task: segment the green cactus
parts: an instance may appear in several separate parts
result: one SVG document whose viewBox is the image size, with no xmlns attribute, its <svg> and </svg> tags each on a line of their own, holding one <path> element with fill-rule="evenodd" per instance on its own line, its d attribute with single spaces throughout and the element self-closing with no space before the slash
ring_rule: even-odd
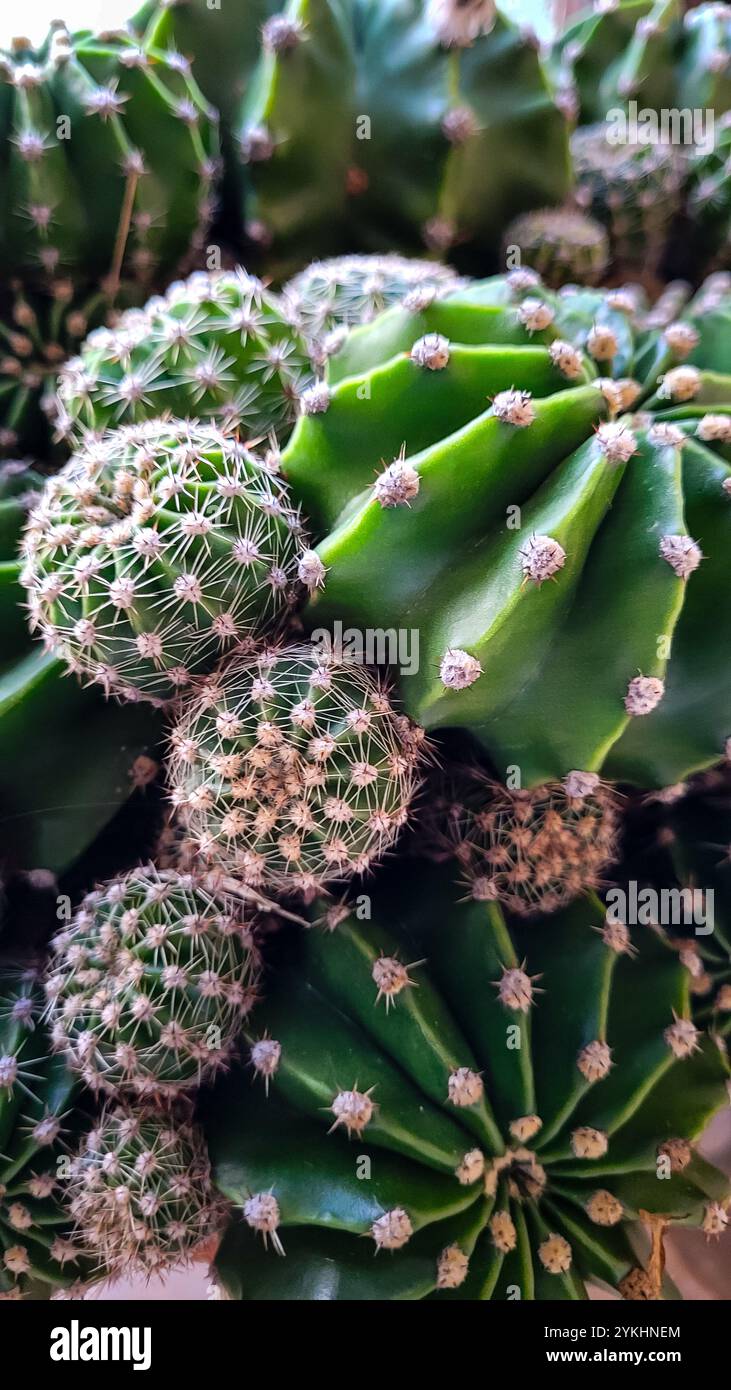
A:
<svg viewBox="0 0 731 1390">
<path fill-rule="evenodd" d="M 114 286 L 121 276 L 146 280 L 170 270 L 202 241 L 213 211 L 212 194 L 218 171 L 217 117 L 198 89 L 183 58 L 140 43 L 125 33 L 99 35 L 83 32 L 74 36 L 58 21 L 38 51 L 19 39 L 12 52 L 0 55 L 1 110 L 0 131 L 6 167 L 0 216 L 0 269 L 28 277 L 62 274 L 82 277 L 84 282 L 109 277 Z"/>
<path fill-rule="evenodd" d="M 688 979 L 677 958 L 650 930 L 632 936 L 622 924 L 609 922 L 598 899 L 586 899 L 541 928 L 509 929 L 496 905 L 458 903 L 445 871 L 416 861 L 378 880 L 369 921 L 357 921 L 343 909 L 330 913 L 325 926 L 281 942 L 264 1002 L 247 1030 L 248 1066 L 218 1084 L 202 1115 L 216 1183 L 237 1208 L 215 1263 L 225 1294 L 242 1300 L 582 1299 L 590 1278 L 632 1297 L 662 1297 L 658 1253 L 645 1267 L 638 1218 L 660 1242 L 663 1227 L 675 1219 L 718 1235 L 727 1226 L 728 1181 L 691 1147 L 710 1115 L 724 1104 L 728 1062 L 718 1041 L 697 1031 L 690 1019 Z"/>
<path fill-rule="evenodd" d="M 37 504 L 44 478 L 23 463 L 8 461 L 0 465 L 0 629 L 3 638 L 0 659 L 0 819 L 2 823 L 0 871 L 45 868 L 58 873 L 70 867 L 87 848 L 152 767 L 162 727 L 152 709 L 109 704 L 98 692 L 83 690 L 74 682 L 64 679 L 62 662 L 30 640 L 24 610 L 25 592 L 20 583 L 21 565 L 17 552 L 28 509 Z"/>
<path fill-rule="evenodd" d="M 46 982 L 52 1043 L 90 1088 L 116 1094 L 122 1090 L 155 1097 L 191 1090 L 225 1066 L 234 1048 L 242 1022 L 256 994 L 257 965 L 250 924 L 246 924 L 239 904 L 229 896 L 212 893 L 189 876 L 148 866 L 114 879 L 86 896 L 69 927 L 53 939 L 54 963 Z"/>
<path fill-rule="evenodd" d="M 71 671 L 125 700 L 165 703 L 229 648 L 261 638 L 282 619 L 302 577 L 309 573 L 298 514 L 289 506 L 287 488 L 277 476 L 273 459 L 261 460 L 210 424 L 155 421 L 120 429 L 85 447 L 55 476 L 49 479 L 25 529 L 23 582 L 28 593 L 31 624 Z"/>
<path fill-rule="evenodd" d="M 639 98 L 643 109 L 658 110 L 676 105 L 678 43 L 681 33 L 682 5 L 679 0 L 620 0 L 617 4 L 595 5 L 572 20 L 557 41 L 551 62 L 554 79 L 570 100 L 581 123 L 604 121 L 610 110 L 624 107 L 629 99 Z"/>
<path fill-rule="evenodd" d="M 608 228 L 613 259 L 622 271 L 635 273 L 656 271 L 663 255 L 671 226 L 681 207 L 684 178 L 684 162 L 677 146 L 629 142 L 615 145 L 608 141 L 604 125 L 578 129 L 572 137 L 571 145 L 576 174 L 576 200 L 579 206 Z"/>
<path fill-rule="evenodd" d="M 603 276 L 609 261 L 609 245 L 607 235 L 602 225 L 591 218 L 569 209 L 547 209 L 523 214 L 509 225 L 504 235 L 504 252 L 509 266 L 516 247 L 520 254 L 520 263 L 536 270 L 548 287 L 559 288 L 566 283 L 597 284 Z"/>
<path fill-rule="evenodd" d="M 221 1219 L 221 1203 L 211 1185 L 209 1164 L 199 1131 L 190 1122 L 165 1111 L 127 1108 L 111 1105 L 103 1111 L 71 1163 L 64 1197 L 76 1223 L 80 1245 L 106 1274 L 114 1276 L 126 1273 L 156 1274 L 167 1267 L 189 1262 L 197 1248 L 213 1235 Z"/>
<path fill-rule="evenodd" d="M 67 1154 L 67 1144 L 78 1125 L 78 1113 L 74 1111 L 76 1081 L 61 1060 L 51 1055 L 43 1020 L 43 991 L 32 972 L 23 973 L 0 967 L 0 1301 L 27 1298 L 44 1298 L 87 1277 L 90 1269 L 73 1237 L 72 1224 L 62 1202 L 63 1167 Z"/>
<path fill-rule="evenodd" d="M 260 281 L 240 269 L 212 274 L 197 271 L 185 281 L 172 283 L 164 297 L 155 297 L 142 309 L 127 310 L 112 329 L 98 328 L 60 372 L 54 416 L 58 433 L 73 440 L 84 438 L 87 432 L 168 415 L 218 421 L 224 430 L 241 430 L 250 438 L 289 433 L 303 391 L 314 381 L 306 344 L 288 320 L 288 307 L 267 291 Z"/>
<path fill-rule="evenodd" d="M 319 340 L 334 332 L 336 343 L 340 339 L 337 331 L 368 322 L 385 309 L 401 302 L 426 301 L 428 296 L 457 288 L 460 282 L 455 272 L 450 267 L 424 260 L 412 259 L 392 255 L 346 256 L 324 261 L 317 261 L 296 276 L 284 287 L 283 296 L 309 340 Z"/>
<path fill-rule="evenodd" d="M 717 124 L 714 146 L 710 151 L 699 150 L 692 153 L 690 159 L 688 210 L 695 228 L 697 254 L 704 260 L 709 257 L 717 264 L 731 266 L 731 194 L 729 180 L 731 165 L 731 113 L 727 112 Z"/>
<path fill-rule="evenodd" d="M 319 413 L 301 419 L 282 457 L 283 471 L 321 540 L 317 552 L 327 576 L 305 615 L 311 627 L 351 626 L 359 631 L 417 630 L 420 646 L 418 672 L 400 677 L 405 710 L 426 730 L 455 726 L 472 731 L 486 748 L 498 777 L 529 788 L 579 770 L 651 787 L 667 785 L 717 760 L 728 734 L 727 606 L 717 603 L 727 578 L 731 518 L 728 450 L 731 379 L 722 372 L 728 357 L 728 299 L 718 285 L 706 287 L 681 322 L 653 332 L 635 326 L 636 300 L 624 291 L 583 291 L 556 296 L 542 289 L 533 272 L 522 271 L 459 291 L 415 314 L 396 307 L 352 334 L 330 362 Z"/>
<path fill-rule="evenodd" d="M 256 657 L 235 655 L 183 710 L 172 732 L 169 769 L 172 800 L 203 863 L 209 862 L 245 884 L 313 897 L 328 882 L 364 873 L 391 847 L 405 823 L 419 777 L 424 751 L 421 731 L 393 710 L 385 687 L 362 666 L 312 644 L 270 650 Z"/>
</svg>

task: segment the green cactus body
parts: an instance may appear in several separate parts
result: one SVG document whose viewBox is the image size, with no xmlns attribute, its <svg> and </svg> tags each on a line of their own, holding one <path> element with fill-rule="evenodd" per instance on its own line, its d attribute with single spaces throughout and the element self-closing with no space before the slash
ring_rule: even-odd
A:
<svg viewBox="0 0 731 1390">
<path fill-rule="evenodd" d="M 520 254 L 520 263 L 535 269 L 549 287 L 558 288 L 567 283 L 577 282 L 584 285 L 596 285 L 602 277 L 609 262 L 609 245 L 605 229 L 591 218 L 570 209 L 547 209 L 523 214 L 512 222 L 505 232 L 504 250 L 509 258 L 516 247 Z"/>
<path fill-rule="evenodd" d="M 212 668 L 222 651 L 261 638 L 281 620 L 296 591 L 302 552 L 299 516 L 288 504 L 288 492 L 272 467 L 208 424 L 157 421 L 116 431 L 77 453 L 58 475 L 48 480 L 25 530 L 23 582 L 28 590 L 31 623 L 70 670 L 124 700 L 167 702 L 198 673 Z"/>
<path fill-rule="evenodd" d="M 220 1220 L 221 1204 L 211 1187 L 209 1163 L 197 1128 L 172 1114 L 110 1105 L 101 1115 L 72 1162 L 64 1195 L 77 1226 L 79 1242 L 108 1275 L 160 1273 L 165 1267 L 188 1263 L 196 1248 L 213 1235 Z"/>
<path fill-rule="evenodd" d="M 146 280 L 173 267 L 201 240 L 212 214 L 211 192 L 217 172 L 218 144 L 216 117 L 191 78 L 185 59 L 139 43 L 124 33 L 96 36 L 86 31 L 71 37 L 62 23 L 57 23 L 39 52 L 21 42 L 0 61 L 2 128 L 5 162 L 0 213 L 0 268 L 29 276 L 62 273 L 88 280 L 121 274 Z"/>
<path fill-rule="evenodd" d="M 731 165 L 731 116 L 727 112 L 717 124 L 713 149 L 692 152 L 690 163 L 688 210 L 697 229 L 698 251 L 703 258 L 709 257 L 718 265 L 731 265 L 731 189 L 729 181 L 729 169 Z"/>
<path fill-rule="evenodd" d="M 678 70 L 678 107 L 699 110 L 713 109 L 716 120 L 731 109 L 731 5 L 720 3 L 706 3 L 686 12 L 683 22 L 684 33 Z"/>
<path fill-rule="evenodd" d="M 66 1145 L 78 1123 L 74 1111 L 76 1081 L 61 1059 L 50 1055 L 47 1033 L 43 1024 L 43 991 L 33 976 L 4 968 L 0 972 L 0 1301 L 27 1298 L 46 1298 L 89 1274 L 89 1264 L 81 1259 L 78 1245 L 72 1238 L 72 1223 L 63 1205 L 59 1163 L 65 1159 Z"/>
<path fill-rule="evenodd" d="M 228 1296 L 245 1300 L 582 1299 L 589 1278 L 631 1295 L 638 1285 L 660 1298 L 658 1271 L 637 1269 L 636 1220 L 682 1221 L 716 1231 L 726 1226 L 727 1180 L 694 1152 L 690 1143 L 724 1099 L 728 1064 L 717 1042 L 697 1032 L 690 1021 L 687 976 L 673 953 L 648 930 L 632 940 L 624 926 L 608 922 L 598 899 L 583 900 L 540 931 L 509 930 L 497 906 L 458 903 L 443 870 L 416 862 L 379 881 L 368 923 L 338 914 L 286 946 L 248 1035 L 248 1066 L 217 1086 L 202 1116 L 216 1183 L 237 1208 L 217 1258 L 217 1271 Z"/>
<path fill-rule="evenodd" d="M 728 448 L 731 387 L 719 338 L 696 328 L 712 310 L 701 295 L 687 321 L 654 331 L 634 328 L 635 300 L 624 292 L 583 291 L 552 297 L 530 272 L 516 272 L 437 301 L 418 314 L 394 308 L 351 335 L 330 364 L 320 410 L 301 419 L 282 458 L 284 473 L 315 527 L 327 580 L 311 601 L 306 620 L 319 628 L 340 621 L 359 630 L 418 630 L 419 671 L 400 677 L 406 711 L 427 730 L 458 725 L 478 735 L 501 778 L 518 766 L 525 788 L 582 770 L 650 786 L 667 785 L 716 760 L 727 736 L 729 702 L 724 607 L 714 599 L 726 584 L 731 517 Z M 712 321 L 722 320 L 722 294 Z"/>
<path fill-rule="evenodd" d="M 353 256 L 315 262 L 284 286 L 283 296 L 291 308 L 294 317 L 310 340 L 322 341 L 323 336 L 335 331 L 369 322 L 380 312 L 413 296 L 427 300 L 430 295 L 458 288 L 460 281 L 451 267 L 424 260 L 416 260 L 394 255 Z"/>
<path fill-rule="evenodd" d="M 557 42 L 551 61 L 554 78 L 562 89 L 571 94 L 581 123 L 606 120 L 608 111 L 623 108 L 630 99 L 637 98 L 643 109 L 659 110 L 676 105 L 676 66 L 683 8 L 679 0 L 622 0 L 617 4 L 597 7 L 573 20 Z"/>
<path fill-rule="evenodd" d="M 640 272 L 656 270 L 664 251 L 670 227 L 681 206 L 685 164 L 677 146 L 629 142 L 615 145 L 608 142 L 604 125 L 578 129 L 571 140 L 577 183 L 575 197 L 580 207 L 608 228 L 613 258 L 624 271 Z"/>
<path fill-rule="evenodd" d="M 181 418 L 214 419 L 226 430 L 238 429 L 251 438 L 290 431 L 301 391 L 314 380 L 305 342 L 287 320 L 287 308 L 264 288 L 260 281 L 241 270 L 211 274 L 196 272 L 185 281 L 172 283 L 164 297 L 154 297 L 143 310 L 131 309 L 110 329 L 97 329 L 60 373 L 54 420 L 59 433 L 79 440 L 88 432 L 172 414 Z"/>
<path fill-rule="evenodd" d="M 364 667 L 312 645 L 269 651 L 254 659 L 234 656 L 183 711 L 171 735 L 170 779 L 172 798 L 200 858 L 249 885 L 271 887 L 311 898 L 328 882 L 363 873 L 390 848 L 404 824 L 417 784 L 422 751 L 421 731 L 393 710 L 384 686 Z"/>
<path fill-rule="evenodd" d="M 140 769 L 149 767 L 161 734 L 160 721 L 150 708 L 112 706 L 97 692 L 82 690 L 76 683 L 63 679 L 62 661 L 30 641 L 27 628 L 18 546 L 29 508 L 37 504 L 44 480 L 25 464 L 9 461 L 0 465 L 0 624 L 3 636 L 0 660 L 0 812 L 3 828 L 0 862 L 5 870 L 46 868 L 59 873 L 72 865 L 124 802 L 140 779 Z"/>
</svg>

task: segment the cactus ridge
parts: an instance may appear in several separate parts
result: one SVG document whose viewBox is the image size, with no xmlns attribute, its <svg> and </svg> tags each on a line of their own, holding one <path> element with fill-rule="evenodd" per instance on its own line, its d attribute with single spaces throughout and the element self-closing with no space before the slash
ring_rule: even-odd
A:
<svg viewBox="0 0 731 1390">
<path fill-rule="evenodd" d="M 264 886 L 311 897 L 327 883 L 367 871 L 393 844 L 405 822 L 420 780 L 419 767 L 425 752 L 420 730 L 393 710 L 385 687 L 365 667 L 304 644 L 265 652 L 254 658 L 236 653 L 184 708 L 172 732 L 169 774 L 173 803 L 201 859 L 253 887 Z"/>
<path fill-rule="evenodd" d="M 217 1272 L 229 1297 L 241 1299 L 512 1299 L 582 1299 L 589 1278 L 630 1295 L 638 1260 L 629 1237 L 637 1218 L 662 1226 L 674 1220 L 721 1230 L 729 1203 L 728 1181 L 695 1153 L 692 1143 L 711 1111 L 724 1104 L 728 1062 L 721 1042 L 701 1034 L 690 1021 L 687 977 L 674 954 L 652 933 L 622 934 L 595 897 L 555 915 L 544 929 L 508 925 L 496 904 L 457 902 L 445 868 L 412 861 L 379 876 L 368 923 L 340 914 L 336 930 L 320 926 L 283 943 L 268 993 L 246 1030 L 250 1065 L 218 1083 L 203 1118 L 216 1184 L 236 1208 L 217 1258 Z M 658 1269 L 643 1271 L 654 1298 L 663 1297 Z M 378 1000 L 385 984 L 394 989 L 389 1010 Z M 627 996 L 642 997 L 642 1009 L 629 1013 Z"/>
<path fill-rule="evenodd" d="M 156 1097 L 192 1089 L 226 1065 L 255 994 L 258 971 L 251 927 L 232 898 L 213 894 L 189 876 L 147 867 L 115 880 L 86 896 L 69 927 L 53 939 L 54 961 L 46 983 L 52 1043 L 91 1089 Z"/>
<path fill-rule="evenodd" d="M 26 528 L 24 576 L 32 624 L 71 670 L 125 700 L 167 701 L 198 672 L 212 667 L 222 650 L 260 638 L 282 618 L 298 587 L 298 569 L 302 554 L 299 514 L 289 506 L 287 489 L 267 460 L 261 460 L 210 424 L 159 421 L 124 428 L 84 447 L 46 486 Z"/>
</svg>

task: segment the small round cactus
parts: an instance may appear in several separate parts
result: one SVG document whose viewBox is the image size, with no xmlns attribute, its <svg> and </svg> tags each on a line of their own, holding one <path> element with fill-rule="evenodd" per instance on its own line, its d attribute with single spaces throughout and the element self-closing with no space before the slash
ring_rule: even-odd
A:
<svg viewBox="0 0 731 1390">
<path fill-rule="evenodd" d="M 260 638 L 277 624 L 296 592 L 303 553 L 300 522 L 270 459 L 261 460 L 211 425 L 159 421 L 114 432 L 80 450 L 58 475 L 49 479 L 25 531 L 23 581 L 27 589 L 31 624 L 71 671 L 125 700 L 167 701 L 197 673 L 211 668 L 225 648 Z"/>
<path fill-rule="evenodd" d="M 225 1066 L 236 1044 L 241 1024 L 255 997 L 258 967 L 251 926 L 242 916 L 240 904 L 222 894 L 213 894 L 189 876 L 148 866 L 112 880 L 86 897 L 69 927 L 54 939 L 54 960 L 46 985 L 53 1044 L 92 1089 L 158 1096 L 193 1088 Z"/>
<path fill-rule="evenodd" d="M 365 667 L 303 645 L 271 651 L 254 658 L 237 654 L 187 703 L 171 736 L 170 779 L 173 801 L 201 857 L 247 883 L 311 896 L 326 883 L 364 872 L 393 844 L 406 820 L 418 782 L 423 752 L 422 731 L 394 711 L 385 689 Z"/>
<path fill-rule="evenodd" d="M 287 308 L 255 278 L 240 269 L 215 273 L 195 272 L 186 280 L 173 283 L 164 296 L 151 299 L 143 309 L 129 309 L 112 328 L 97 328 L 60 373 L 55 412 L 56 427 L 60 435 L 80 439 L 86 431 L 143 421 L 165 414 L 215 420 L 226 430 L 239 429 L 249 436 L 286 433 L 295 419 L 300 392 L 313 378 L 306 344 L 289 323 Z"/>
<path fill-rule="evenodd" d="M 580 212 L 568 208 L 541 210 L 524 214 L 511 223 L 505 234 L 504 250 L 507 254 L 516 246 L 519 250 L 522 263 L 536 270 L 547 285 L 556 289 L 569 282 L 594 285 L 598 283 L 607 268 L 609 257 L 609 243 L 606 231 L 600 223 Z"/>
<path fill-rule="evenodd" d="M 309 339 L 319 339 L 335 330 L 368 322 L 386 308 L 404 302 L 425 307 L 439 295 L 458 287 L 460 281 L 454 270 L 438 263 L 392 255 L 352 255 L 315 262 L 286 284 L 283 294 Z"/>
<path fill-rule="evenodd" d="M 683 163 L 677 147 L 667 144 L 649 144 L 635 143 L 611 144 L 607 141 L 605 125 L 578 129 L 572 139 L 572 150 L 577 180 L 576 200 L 579 206 L 608 228 L 613 257 L 625 270 L 656 270 L 664 250 L 670 224 L 680 209 L 684 174 Z"/>
<path fill-rule="evenodd" d="M 220 1220 L 221 1202 L 212 1191 L 208 1159 L 198 1130 L 172 1116 L 111 1106 L 102 1113 L 77 1155 L 71 1161 L 65 1196 L 84 1248 L 107 1274 L 118 1275 L 124 1272 L 152 1275 L 169 1266 L 189 1262 L 196 1248 L 214 1233 Z"/>
</svg>

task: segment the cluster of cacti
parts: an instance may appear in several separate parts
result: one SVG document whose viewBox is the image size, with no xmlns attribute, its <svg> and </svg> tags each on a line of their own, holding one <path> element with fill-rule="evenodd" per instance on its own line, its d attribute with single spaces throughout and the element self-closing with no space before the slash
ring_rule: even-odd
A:
<svg viewBox="0 0 731 1390">
<path fill-rule="evenodd" d="M 141 42 L 124 33 L 71 35 L 59 20 L 39 50 L 18 39 L 10 53 L 0 54 L 0 141 L 3 152 L 3 199 L 0 217 L 0 270 L 40 278 L 68 273 L 85 284 L 108 276 L 113 287 L 121 276 L 151 281 L 158 272 L 170 271 L 193 248 L 200 247 L 213 211 L 212 195 L 218 171 L 217 115 L 201 95 L 184 57 Z"/>
<path fill-rule="evenodd" d="M 89 1266 L 72 1234 L 73 1223 L 62 1200 L 69 1142 L 80 1117 L 73 1109 L 77 1084 L 64 1062 L 50 1054 L 43 1018 L 43 992 L 34 973 L 0 967 L 0 1300 L 48 1297 L 50 1292 L 75 1284 L 88 1273 Z"/>
<path fill-rule="evenodd" d="M 237 431 L 248 440 L 289 431 L 303 391 L 314 381 L 306 344 L 292 325 L 289 306 L 268 292 L 259 280 L 239 268 L 232 272 L 196 272 L 185 281 L 172 283 L 165 295 L 152 298 L 143 309 L 129 309 L 112 328 L 97 328 L 60 372 L 54 414 L 58 434 L 77 441 L 87 433 L 170 415 L 215 420 L 225 431 Z"/>
<path fill-rule="evenodd" d="M 385 687 L 363 666 L 306 645 L 269 650 L 258 656 L 236 655 L 187 703 L 172 732 L 169 777 L 172 801 L 200 860 L 249 885 L 312 897 L 329 882 L 366 873 L 394 843 L 408 816 L 424 755 L 422 731 L 394 711 Z"/>
<path fill-rule="evenodd" d="M 559 288 L 567 283 L 598 284 L 609 264 L 609 241 L 603 226 L 592 218 L 570 208 L 541 210 L 523 214 L 509 225 L 505 233 L 504 248 L 506 263 L 511 269 L 523 265 L 536 270 L 550 288 Z"/>
<path fill-rule="evenodd" d="M 654 271 L 664 253 L 670 228 L 681 207 L 685 164 L 676 146 L 636 142 L 610 143 L 605 124 L 578 129 L 572 137 L 571 146 L 576 176 L 575 198 L 578 205 L 605 226 L 609 233 L 613 259 L 627 272 Z"/>
<path fill-rule="evenodd" d="M 262 460 L 211 424 L 159 420 L 120 429 L 84 446 L 45 486 L 25 528 L 23 582 L 27 589 L 31 624 L 70 670 L 124 700 L 166 703 L 229 648 L 261 638 L 282 619 L 301 580 L 310 580 L 310 567 L 298 514 L 289 504 L 287 490 L 270 459 Z"/>
<path fill-rule="evenodd" d="M 217 1085 L 203 1115 L 217 1185 L 237 1208 L 215 1264 L 227 1296 L 246 1300 L 581 1299 L 588 1280 L 599 1280 L 629 1298 L 662 1297 L 662 1234 L 672 1220 L 701 1225 L 709 1237 L 722 1234 L 728 1222 L 728 1180 L 695 1152 L 693 1141 L 710 1115 L 724 1104 L 729 1064 L 718 1039 L 700 1032 L 691 1021 L 688 978 L 675 953 L 650 931 L 631 933 L 591 898 L 536 928 L 509 927 L 497 906 L 458 903 L 445 870 L 401 863 L 376 886 L 370 922 L 340 912 L 334 930 L 321 923 L 294 940 L 280 937 L 265 1000 L 247 1029 L 247 1065 Z M 636 1225 L 652 1237 L 653 1257 L 637 1252 Z"/>
<path fill-rule="evenodd" d="M 709 283 L 679 321 L 654 331 L 643 328 L 634 294 L 581 289 L 554 296 L 527 270 L 438 297 L 420 313 L 396 307 L 352 334 L 329 363 L 321 410 L 300 420 L 282 457 L 283 472 L 315 531 L 327 582 L 313 595 L 306 616 L 310 626 L 405 631 L 418 624 L 419 661 L 399 677 L 405 710 L 428 731 L 456 726 L 469 730 L 483 743 L 499 776 L 525 788 L 583 771 L 650 786 L 667 785 L 720 758 L 729 732 L 728 622 L 723 602 L 731 519 L 731 466 L 728 461 L 731 380 L 723 370 L 728 361 L 728 298 L 720 282 Z"/>
</svg>

